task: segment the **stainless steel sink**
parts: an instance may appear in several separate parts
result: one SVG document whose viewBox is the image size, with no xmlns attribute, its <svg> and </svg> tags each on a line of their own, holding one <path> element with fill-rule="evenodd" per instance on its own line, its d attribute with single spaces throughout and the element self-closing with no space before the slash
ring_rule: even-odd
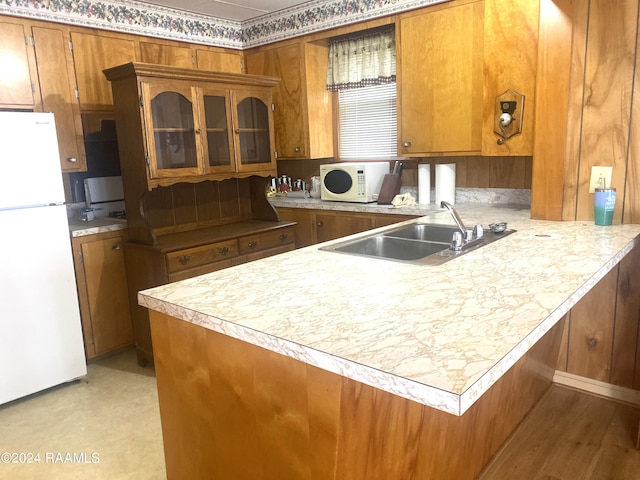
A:
<svg viewBox="0 0 640 480">
<path fill-rule="evenodd" d="M 320 248 L 320 250 L 403 262 L 415 264 L 438 265 L 500 239 L 514 232 L 508 229 L 500 233 L 491 232 L 489 228 L 484 229 L 482 238 L 476 239 L 467 243 L 458 249 L 453 248 L 452 241 L 455 234 L 460 232 L 459 227 L 437 224 L 415 223 L 367 236 L 334 244 Z"/>
<path fill-rule="evenodd" d="M 338 252 L 399 260 L 410 261 L 414 261 L 428 256 L 448 248 L 450 244 L 438 242 L 420 241 L 383 235 L 376 235 L 352 242 L 347 242 L 343 245 L 334 247 L 334 250 Z"/>
<path fill-rule="evenodd" d="M 453 226 L 434 224 L 420 224 L 413 224 L 393 230 L 387 233 L 383 233 L 384 236 L 389 237 L 402 238 L 425 241 L 432 242 L 439 242 L 447 244 L 447 248 L 451 243 L 453 234 L 459 230 L 457 227 Z"/>
</svg>

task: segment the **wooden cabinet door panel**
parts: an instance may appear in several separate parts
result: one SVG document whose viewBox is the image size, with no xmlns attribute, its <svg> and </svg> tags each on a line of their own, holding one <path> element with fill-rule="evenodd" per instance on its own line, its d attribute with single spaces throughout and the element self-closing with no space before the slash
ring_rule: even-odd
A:
<svg viewBox="0 0 640 480">
<path fill-rule="evenodd" d="M 102 35 L 71 32 L 71 36 L 81 110 L 113 111 L 113 101 L 111 85 L 103 73 L 104 69 L 135 61 L 136 57 L 135 44 L 130 40 Z"/>
<path fill-rule="evenodd" d="M 84 243 L 81 245 L 83 268 L 85 274 L 88 304 L 93 335 L 94 355 L 98 355 L 133 343 L 133 333 L 129 307 L 122 236 Z"/>
<path fill-rule="evenodd" d="M 476 2 L 403 18 L 400 24 L 400 56 L 401 106 L 399 152 L 403 154 L 480 151 L 481 147 L 483 84 L 483 2 Z"/>
<path fill-rule="evenodd" d="M 302 64 L 303 54 L 301 43 L 283 47 L 254 54 L 247 57 L 247 68 L 250 73 L 257 73 L 277 77 L 282 80 L 273 90 L 275 142 L 279 158 L 304 158 L 308 156 L 306 139 L 308 132 L 308 123 L 305 119 L 306 115 L 303 62 Z"/>
<path fill-rule="evenodd" d="M 296 248 L 300 248 L 315 244 L 316 243 L 314 219 L 313 211 L 305 209 L 289 208 L 284 208 L 278 207 L 277 210 L 280 220 L 292 221 L 297 223 L 294 228 Z"/>
<path fill-rule="evenodd" d="M 194 56 L 191 47 L 182 47 L 157 43 L 145 42 L 140 42 L 140 57 L 142 62 L 163 65 L 167 65 L 185 68 L 194 68 Z"/>
<path fill-rule="evenodd" d="M 244 73 L 243 66 L 242 57 L 240 54 L 220 52 L 210 50 L 196 49 L 196 56 L 197 68 L 200 70 L 205 70 L 229 73 Z"/>
<path fill-rule="evenodd" d="M 33 109 L 35 104 L 26 39 L 25 29 L 22 25 L 2 22 L 0 26 L 0 65 L 3 65 L 0 69 L 0 108 L 26 108 Z"/>
<path fill-rule="evenodd" d="M 357 216 L 316 213 L 316 231 L 318 243 L 365 231 L 372 228 L 372 218 L 369 216 Z"/>
<path fill-rule="evenodd" d="M 61 30 L 48 28 L 33 27 L 32 31 L 42 100 L 43 110 L 54 113 L 56 126 L 61 165 L 63 172 L 71 172 L 86 171 L 86 159 L 81 119 L 78 101 L 75 95 L 75 80 L 73 76 L 73 64 L 67 40 Z"/>
</svg>

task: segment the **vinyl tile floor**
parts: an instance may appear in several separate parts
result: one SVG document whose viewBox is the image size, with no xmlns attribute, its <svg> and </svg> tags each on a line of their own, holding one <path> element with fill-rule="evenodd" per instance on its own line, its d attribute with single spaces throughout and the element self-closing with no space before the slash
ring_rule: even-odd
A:
<svg viewBox="0 0 640 480">
<path fill-rule="evenodd" d="M 131 349 L 88 365 L 88 375 L 79 380 L 0 406 L 0 479 L 23 480 L 119 479 L 164 480 L 166 477 L 155 376 L 152 367 L 142 368 L 137 365 L 135 350 Z"/>
</svg>

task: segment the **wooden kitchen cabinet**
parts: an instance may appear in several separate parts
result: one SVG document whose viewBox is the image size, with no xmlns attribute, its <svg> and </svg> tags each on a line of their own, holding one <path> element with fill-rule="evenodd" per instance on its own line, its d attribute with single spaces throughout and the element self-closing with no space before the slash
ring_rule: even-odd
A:
<svg viewBox="0 0 640 480">
<path fill-rule="evenodd" d="M 133 344 L 133 332 L 130 312 L 124 256 L 124 244 L 126 240 L 126 230 L 118 231 L 72 238 L 73 253 L 86 354 L 87 360 L 95 357 Z"/>
<path fill-rule="evenodd" d="M 166 235 L 159 238 L 158 245 L 152 246 L 129 242 L 125 246 L 125 251 L 133 325 L 139 364 L 143 366 L 153 361 L 153 348 L 150 333 L 148 310 L 137 303 L 137 291 L 189 278 L 293 250 L 295 246 L 295 236 L 292 223 L 285 221 L 273 222 L 249 221 Z"/>
<path fill-rule="evenodd" d="M 401 15 L 396 33 L 398 40 L 398 94 L 400 108 L 398 122 L 398 154 L 406 156 L 420 156 L 434 154 L 453 154 L 459 152 L 481 153 L 482 145 L 483 63 L 483 26 L 484 2 L 479 1 L 463 4 L 445 4 L 427 9 L 419 14 Z"/>
<path fill-rule="evenodd" d="M 170 45 L 161 42 L 139 41 L 140 55 L 140 61 L 146 63 L 150 63 L 162 65 L 166 65 L 184 68 L 193 68 L 195 65 L 195 56 L 193 50 L 190 46 L 184 46 Z"/>
<path fill-rule="evenodd" d="M 63 173 L 86 171 L 86 159 L 78 100 L 76 94 L 76 87 L 72 56 L 69 48 L 68 33 L 62 28 L 54 24 L 17 19 L 8 19 L 0 23 L 0 64 L 2 68 L 0 72 L 0 108 L 54 113 L 61 166 Z"/>
<path fill-rule="evenodd" d="M 198 70 L 205 70 L 229 73 L 245 73 L 244 68 L 242 52 L 228 52 L 212 47 L 206 48 L 202 47 L 196 49 L 195 53 L 196 57 L 196 62 Z"/>
<path fill-rule="evenodd" d="M 28 44 L 28 28 L 19 23 L 1 21 L 0 26 L 0 65 L 4 66 L 0 70 L 0 108 L 33 109 L 37 103 L 34 91 L 37 87 L 37 79 L 35 79 L 35 60 L 30 55 Z"/>
<path fill-rule="evenodd" d="M 376 214 L 295 208 L 279 207 L 277 209 L 280 219 L 296 222 L 295 229 L 296 248 L 300 248 L 368 230 L 415 218 L 417 216 L 389 214 Z"/>
<path fill-rule="evenodd" d="M 298 42 L 284 46 L 251 52 L 246 55 L 246 65 L 248 73 L 278 77 L 282 80 L 274 89 L 273 95 L 274 109 L 275 141 L 278 159 L 304 159 L 327 158 L 334 157 L 333 95 L 326 90 L 326 76 L 328 57 L 328 47 L 324 45 L 304 42 Z"/>
<path fill-rule="evenodd" d="M 35 52 L 43 111 L 54 112 L 61 166 L 63 173 L 87 171 L 87 166 L 82 123 L 78 98 L 76 94 L 76 84 L 72 54 L 69 48 L 69 40 L 68 33 L 59 28 L 49 28 L 34 26 L 31 30 Z"/>
<path fill-rule="evenodd" d="M 136 43 L 131 39 L 109 34 L 102 31 L 86 32 L 71 31 L 71 39 L 73 47 L 73 54 L 79 94 L 80 107 L 82 111 L 112 112 L 114 108 L 111 86 L 103 73 L 104 69 L 136 60 Z"/>
<path fill-rule="evenodd" d="M 223 178 L 235 175 L 261 174 L 265 176 L 275 174 L 275 159 L 273 149 L 273 126 L 271 114 L 271 87 L 277 83 L 276 79 L 246 75 L 224 74 L 138 63 L 130 63 L 104 71 L 113 86 L 119 142 L 126 146 L 120 152 L 124 156 L 123 173 L 125 177 L 147 177 L 147 189 L 160 185 L 169 185 L 183 181 L 202 181 L 213 175 Z"/>
</svg>

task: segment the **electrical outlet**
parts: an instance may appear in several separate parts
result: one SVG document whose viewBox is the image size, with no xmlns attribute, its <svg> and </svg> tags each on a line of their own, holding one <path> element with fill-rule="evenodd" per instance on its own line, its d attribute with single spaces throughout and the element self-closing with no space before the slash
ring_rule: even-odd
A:
<svg viewBox="0 0 640 480">
<path fill-rule="evenodd" d="M 591 166 L 591 174 L 589 186 L 589 193 L 594 193 L 596 188 L 611 187 L 612 172 L 613 166 Z"/>
</svg>

